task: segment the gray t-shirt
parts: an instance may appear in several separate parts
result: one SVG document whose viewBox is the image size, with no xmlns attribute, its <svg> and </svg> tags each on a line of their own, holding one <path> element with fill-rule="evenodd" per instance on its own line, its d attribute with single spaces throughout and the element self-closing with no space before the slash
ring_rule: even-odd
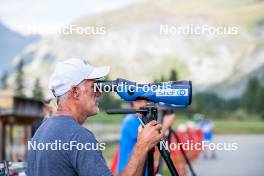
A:
<svg viewBox="0 0 264 176">
<path fill-rule="evenodd" d="M 99 144 L 95 138 L 92 132 L 78 124 L 72 117 L 68 116 L 54 116 L 47 119 L 39 128 L 33 137 L 28 147 L 29 148 L 28 155 L 28 164 L 27 175 L 30 176 L 94 176 L 107 176 L 112 174 L 108 168 L 104 159 L 102 155 L 101 149 L 103 148 L 103 145 Z"/>
</svg>

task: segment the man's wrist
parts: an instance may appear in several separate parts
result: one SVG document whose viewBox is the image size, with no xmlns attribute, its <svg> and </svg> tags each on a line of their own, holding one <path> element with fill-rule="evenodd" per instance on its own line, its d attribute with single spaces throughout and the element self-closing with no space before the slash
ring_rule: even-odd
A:
<svg viewBox="0 0 264 176">
<path fill-rule="evenodd" d="M 145 154 L 149 151 L 148 145 L 147 147 L 145 144 L 138 142 L 135 144 L 135 149 L 136 151 L 140 151 L 140 153 Z"/>
</svg>

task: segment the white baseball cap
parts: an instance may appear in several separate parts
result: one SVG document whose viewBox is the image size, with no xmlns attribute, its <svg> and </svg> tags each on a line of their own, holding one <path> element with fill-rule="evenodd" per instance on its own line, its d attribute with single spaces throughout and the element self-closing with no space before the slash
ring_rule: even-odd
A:
<svg viewBox="0 0 264 176">
<path fill-rule="evenodd" d="M 83 80 L 88 79 L 94 79 L 101 78 L 105 76 L 110 72 L 110 66 L 94 67 L 92 66 L 85 61 L 81 59 L 71 58 L 73 59 L 68 59 L 64 61 L 57 63 L 54 71 L 50 78 L 49 85 L 49 89 L 54 93 L 52 94 L 56 97 L 60 96 L 64 94 L 70 90 L 72 86 L 75 86 L 82 82 Z"/>
</svg>

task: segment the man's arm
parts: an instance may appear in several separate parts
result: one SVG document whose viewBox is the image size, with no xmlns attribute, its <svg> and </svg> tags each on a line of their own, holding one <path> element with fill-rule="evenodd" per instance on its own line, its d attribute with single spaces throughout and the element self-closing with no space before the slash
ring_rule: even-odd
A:
<svg viewBox="0 0 264 176">
<path fill-rule="evenodd" d="M 148 152 L 143 150 L 145 149 L 141 149 L 143 148 L 137 144 L 136 144 L 132 153 L 131 157 L 123 171 L 122 171 L 120 175 L 122 176 L 137 175 L 142 175 L 146 159 L 147 153 Z"/>
<path fill-rule="evenodd" d="M 130 159 L 128 163 L 120 175 L 123 176 L 131 176 L 142 175 L 148 151 L 154 147 L 160 140 L 162 137 L 162 135 L 160 131 L 162 126 L 155 121 L 151 121 L 142 129 L 138 131 L 138 140 L 135 146 Z"/>
</svg>

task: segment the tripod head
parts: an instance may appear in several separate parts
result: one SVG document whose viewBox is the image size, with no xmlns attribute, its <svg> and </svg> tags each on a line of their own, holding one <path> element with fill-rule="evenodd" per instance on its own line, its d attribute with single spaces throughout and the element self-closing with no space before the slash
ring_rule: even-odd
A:
<svg viewBox="0 0 264 176">
<path fill-rule="evenodd" d="M 142 118 L 141 118 L 144 124 L 144 125 L 151 121 L 152 120 L 156 120 L 157 122 L 157 116 L 158 110 L 156 106 L 155 105 L 147 104 L 147 105 L 138 109 L 110 109 L 105 112 L 108 114 L 135 114 L 137 113 L 142 115 Z"/>
</svg>

